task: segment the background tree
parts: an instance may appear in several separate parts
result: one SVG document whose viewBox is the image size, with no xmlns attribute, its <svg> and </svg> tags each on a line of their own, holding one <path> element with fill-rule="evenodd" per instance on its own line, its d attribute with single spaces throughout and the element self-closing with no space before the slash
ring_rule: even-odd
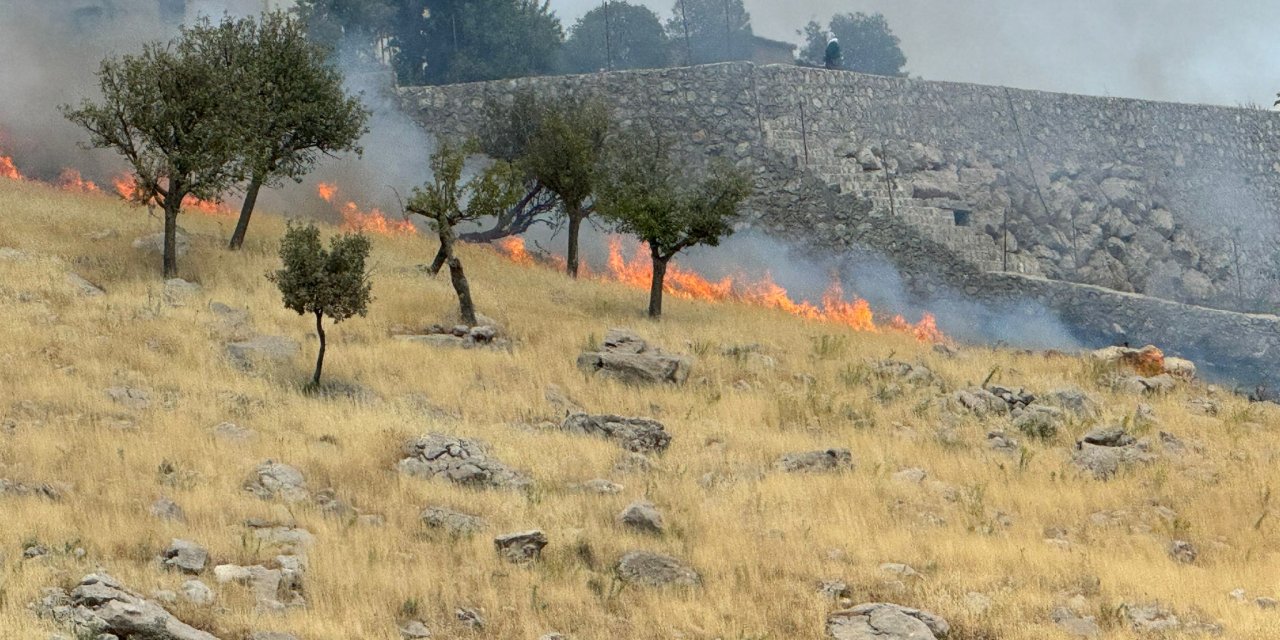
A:
<svg viewBox="0 0 1280 640">
<path fill-rule="evenodd" d="M 298 0 L 293 10 L 305 26 L 308 36 L 312 41 L 333 51 L 353 51 L 357 60 L 373 62 L 378 60 L 380 42 L 389 29 L 397 0 Z"/>
<path fill-rule="evenodd" d="M 355 144 L 367 130 L 365 124 L 369 116 L 358 98 L 347 96 L 343 88 L 343 76 L 329 60 L 327 49 L 308 41 L 301 23 L 281 11 L 263 14 L 259 21 L 226 17 L 216 26 L 204 20 L 189 30 L 186 36 L 191 46 L 201 49 L 231 52 L 232 73 L 242 79 L 245 101 L 240 126 L 244 127 L 242 159 L 248 180 L 241 212 L 229 244 L 232 250 L 241 248 L 261 188 L 277 186 L 285 179 L 298 180 L 313 169 L 321 156 L 344 151 L 361 151 Z"/>
<path fill-rule="evenodd" d="M 616 224 L 619 230 L 636 236 L 648 245 L 652 262 L 652 275 L 648 314 L 652 319 L 661 317 L 665 275 L 670 260 L 683 249 L 698 245 L 717 246 L 721 238 L 732 234 L 740 203 L 751 193 L 750 182 L 745 174 L 724 161 L 713 162 L 704 178 L 691 180 L 686 167 L 673 161 L 669 145 L 654 128 L 633 128 L 623 133 L 610 155 L 596 206 L 605 217 Z"/>
<path fill-rule="evenodd" d="M 130 164 L 136 176 L 135 198 L 140 202 L 156 202 L 164 211 L 163 276 L 168 278 L 177 276 L 176 251 L 177 219 L 186 196 L 214 201 L 241 177 L 240 151 L 243 147 L 242 110 L 249 100 L 244 96 L 245 80 L 229 73 L 228 52 L 212 52 L 188 46 L 184 35 L 167 45 L 153 43 L 145 45 L 140 54 L 104 60 L 98 73 L 102 99 L 99 103 L 86 100 L 77 108 L 62 106 L 65 117 L 89 130 L 91 147 L 115 149 Z"/>
<path fill-rule="evenodd" d="M 572 73 L 587 73 L 603 70 L 617 70 L 666 67 L 668 56 L 668 41 L 659 17 L 647 6 L 630 4 L 621 0 L 610 0 L 586 13 L 572 27 L 562 49 L 563 70 Z"/>
<path fill-rule="evenodd" d="M 749 14 L 745 9 L 742 0 L 676 0 L 671 17 L 667 22 L 666 28 L 673 52 L 672 59 L 681 61 L 688 65 L 747 59 L 751 58 L 753 33 Z"/>
<path fill-rule="evenodd" d="M 393 65 L 401 84 L 441 84 L 490 80 L 546 74 L 553 71 L 563 38 L 562 24 L 549 7 L 549 0 L 397 0 L 397 10 L 392 22 Z"/>
<path fill-rule="evenodd" d="M 456 234 L 454 227 L 463 222 L 494 216 L 513 205 L 523 190 L 523 183 L 517 170 L 508 162 L 497 160 L 478 175 L 464 183 L 463 174 L 468 155 L 477 149 L 472 145 L 458 145 L 442 142 L 429 161 L 433 179 L 421 188 L 416 188 L 406 208 L 407 212 L 424 216 L 432 222 L 438 234 L 440 246 L 433 268 L 433 275 L 443 263 L 449 265 L 451 281 L 458 299 L 462 321 L 469 326 L 478 325 L 475 307 L 463 266 L 455 251 Z"/>
<path fill-rule="evenodd" d="M 290 223 L 279 249 L 283 268 L 267 275 L 282 293 L 285 307 L 301 315 L 314 314 L 319 344 L 319 349 L 311 387 L 319 386 L 327 344 L 323 321 L 326 315 L 336 324 L 357 315 L 365 317 L 371 299 L 371 284 L 366 266 L 371 244 L 366 236 L 345 234 L 331 239 L 328 250 L 322 247 L 319 230 L 312 224 L 298 226 Z"/>
<path fill-rule="evenodd" d="M 884 16 L 879 13 L 869 15 L 860 12 L 834 15 L 831 19 L 828 28 L 824 30 L 818 22 L 812 21 L 806 25 L 802 33 L 806 41 L 800 56 L 803 63 L 815 66 L 822 66 L 827 44 L 831 35 L 837 37 L 840 43 L 845 69 L 864 73 L 887 76 L 903 77 L 907 75 L 904 69 L 907 60 L 900 47 L 900 40 L 892 32 Z"/>
</svg>

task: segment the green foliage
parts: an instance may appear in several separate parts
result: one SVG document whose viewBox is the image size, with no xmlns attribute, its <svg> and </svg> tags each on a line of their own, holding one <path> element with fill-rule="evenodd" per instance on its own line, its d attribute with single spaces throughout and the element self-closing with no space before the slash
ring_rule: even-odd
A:
<svg viewBox="0 0 1280 640">
<path fill-rule="evenodd" d="M 387 30 L 395 13 L 395 0 L 298 0 L 293 11 L 305 26 L 309 39 L 333 51 L 346 47 L 359 52 L 359 57 L 369 60 L 377 58 L 374 49 L 376 39 Z"/>
<path fill-rule="evenodd" d="M 336 323 L 358 315 L 365 316 L 371 299 L 371 284 L 366 264 L 370 249 L 370 240 L 361 234 L 345 234 L 332 238 L 327 251 L 322 245 L 318 228 L 312 224 L 301 226 L 290 223 L 279 247 L 283 268 L 267 276 L 281 290 L 285 307 L 299 314 L 312 314 L 329 317 Z"/>
<path fill-rule="evenodd" d="M 749 14 L 745 8 L 742 0 L 676 0 L 666 26 L 673 53 L 671 58 L 689 65 L 750 59 L 753 46 L 753 35 Z"/>
<path fill-rule="evenodd" d="M 869 74 L 900 77 L 905 77 L 906 73 L 903 68 L 907 61 L 900 47 L 900 40 L 892 32 L 884 16 L 878 13 L 870 15 L 860 12 L 834 15 L 826 30 L 816 21 L 808 22 L 801 34 L 806 39 L 800 55 L 802 62 L 816 66 L 823 66 L 829 35 L 834 35 L 840 43 L 845 69 Z"/>
<path fill-rule="evenodd" d="M 665 67 L 668 59 L 668 45 L 667 36 L 657 15 L 648 7 L 629 3 L 623 0 L 609 0 L 583 15 L 572 27 L 562 49 L 562 68 L 569 73 L 587 73 L 603 70 L 617 70 Z"/>
<path fill-rule="evenodd" d="M 464 182 L 463 175 L 467 158 L 478 149 L 474 143 L 454 144 L 446 141 L 441 143 L 430 159 L 431 180 L 422 187 L 415 188 L 407 206 L 407 211 L 427 217 L 440 231 L 442 227 L 450 228 L 464 221 L 472 221 L 496 215 L 514 204 L 522 191 L 523 185 L 519 172 L 511 163 L 501 160 L 495 161 L 473 178 Z"/>
<path fill-rule="evenodd" d="M 698 245 L 717 246 L 721 238 L 731 234 L 739 205 L 752 191 L 745 173 L 722 161 L 713 162 L 702 180 L 691 178 L 686 166 L 677 166 L 672 157 L 669 143 L 653 128 L 633 127 L 623 132 L 612 146 L 596 200 L 597 209 L 622 231 L 636 236 L 647 243 L 655 259 L 668 259 L 683 249 Z"/>
<path fill-rule="evenodd" d="M 401 84 L 441 84 L 481 81 L 546 74 L 552 72 L 563 38 L 562 26 L 546 0 L 398 0 L 390 31 L 395 52 L 393 65 Z"/>
</svg>

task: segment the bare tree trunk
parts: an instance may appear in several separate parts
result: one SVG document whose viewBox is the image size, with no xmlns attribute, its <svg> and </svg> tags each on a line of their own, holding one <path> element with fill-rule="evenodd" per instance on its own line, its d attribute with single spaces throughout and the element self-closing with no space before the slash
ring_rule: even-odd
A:
<svg viewBox="0 0 1280 640">
<path fill-rule="evenodd" d="M 323 312 L 315 312 L 316 322 L 316 328 L 319 339 L 319 348 L 317 360 L 312 382 L 312 387 L 318 387 L 320 383 L 324 358 L 326 350 L 326 335 L 323 326 Z"/>
<path fill-rule="evenodd" d="M 163 204 L 164 216 L 162 271 L 165 279 L 175 278 L 177 274 L 177 250 L 176 243 L 177 221 L 181 206 L 181 202 L 183 195 L 181 191 L 176 189 L 171 189 Z"/>
<path fill-rule="evenodd" d="M 661 317 L 663 299 L 665 275 L 670 257 L 662 257 L 651 251 L 652 257 L 652 275 L 650 295 L 648 314 L 650 318 L 657 319 Z"/>
<path fill-rule="evenodd" d="M 245 238 L 252 214 L 256 205 L 256 201 L 264 180 L 259 176 L 255 175 L 248 186 L 238 221 L 229 244 L 229 250 L 239 250 L 242 246 Z"/>
<path fill-rule="evenodd" d="M 440 271 L 446 262 L 447 256 L 445 246 L 442 242 L 438 251 L 429 268 L 429 274 L 433 277 L 439 274 Z"/>
<path fill-rule="evenodd" d="M 581 225 L 585 217 L 581 206 L 576 206 L 569 213 L 568 238 L 568 245 L 566 259 L 566 272 L 570 277 L 577 278 L 579 269 L 579 242 Z"/>
<path fill-rule="evenodd" d="M 474 326 L 478 324 L 475 307 L 471 295 L 468 282 L 461 262 L 454 253 L 454 246 L 455 240 L 453 227 L 449 224 L 446 216 L 442 214 L 437 216 L 437 228 L 441 246 L 436 260 L 443 258 L 449 267 L 451 281 L 459 301 L 461 318 L 464 324 Z"/>
</svg>

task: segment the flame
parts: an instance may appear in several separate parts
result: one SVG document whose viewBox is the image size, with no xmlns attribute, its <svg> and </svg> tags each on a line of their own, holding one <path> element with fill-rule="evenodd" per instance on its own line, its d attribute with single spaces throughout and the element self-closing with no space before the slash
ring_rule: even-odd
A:
<svg viewBox="0 0 1280 640">
<path fill-rule="evenodd" d="M 24 180 L 23 176 L 18 170 L 11 157 L 0 155 L 0 178 L 15 180 Z"/>
<path fill-rule="evenodd" d="M 1125 353 L 1122 357 L 1122 362 L 1132 367 L 1141 375 L 1150 377 L 1163 373 L 1165 369 L 1165 356 L 1159 348 L 1149 344 L 1136 352 Z"/>
<path fill-rule="evenodd" d="M 233 217 L 237 215 L 232 209 L 223 203 L 199 199 L 189 195 L 183 198 L 182 205 L 184 209 L 192 210 L 212 216 L 219 217 Z M 144 202 L 138 202 L 138 180 L 136 176 L 125 174 L 121 174 L 112 179 L 112 184 L 115 191 L 121 198 L 129 202 L 140 204 L 151 204 L 155 202 L 154 198 Z"/>
<path fill-rule="evenodd" d="M 832 283 L 824 293 L 819 304 L 795 299 L 768 274 L 756 282 L 740 282 L 731 276 L 713 282 L 692 271 L 670 263 L 664 283 L 664 292 L 674 296 L 689 299 L 716 301 L 734 301 L 781 311 L 810 320 L 839 324 L 861 332 L 880 332 L 886 329 L 911 335 L 923 343 L 939 343 L 948 341 L 945 335 L 937 326 L 936 319 L 932 314 L 924 313 L 920 321 L 913 325 L 900 315 L 889 320 L 884 328 L 879 325 L 869 302 L 857 297 L 846 299 L 842 284 L 833 275 Z M 625 256 L 621 238 L 614 236 L 608 242 L 607 270 L 600 279 L 620 283 L 633 288 L 646 290 L 651 286 L 652 264 L 642 244 L 637 243 L 630 259 Z M 498 252 L 517 264 L 528 266 L 537 264 L 562 268 L 565 260 L 558 256 L 535 256 L 527 250 L 524 240 L 518 237 L 508 237 L 496 243 Z"/>
<path fill-rule="evenodd" d="M 57 185 L 64 190 L 78 193 L 93 194 L 102 193 L 97 184 L 91 181 L 85 180 L 79 170 L 72 168 L 64 168 L 57 181 Z"/>
<path fill-rule="evenodd" d="M 392 220 L 377 208 L 364 211 L 355 202 L 347 201 L 339 210 L 343 220 L 341 227 L 342 231 L 364 233 L 372 233 L 384 235 L 413 235 L 417 233 L 416 227 L 408 220 Z M 338 190 L 336 184 L 320 182 L 317 186 L 317 193 L 325 201 L 336 205 Z"/>
</svg>

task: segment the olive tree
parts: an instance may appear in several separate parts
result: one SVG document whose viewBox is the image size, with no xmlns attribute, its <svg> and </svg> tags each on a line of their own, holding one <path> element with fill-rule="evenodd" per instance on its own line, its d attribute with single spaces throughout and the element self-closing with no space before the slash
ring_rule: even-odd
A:
<svg viewBox="0 0 1280 640">
<path fill-rule="evenodd" d="M 261 188 L 277 186 L 285 179 L 300 181 L 302 176 L 311 171 L 322 156 L 348 151 L 360 152 L 357 141 L 367 131 L 366 124 L 369 114 L 358 98 L 345 94 L 342 73 L 333 65 L 326 49 L 308 40 L 303 23 L 278 10 L 262 15 L 259 20 L 225 17 L 216 26 L 204 19 L 184 34 L 190 47 L 227 52 L 228 74 L 238 79 L 243 96 L 241 119 L 243 146 L 240 153 L 246 183 L 243 205 L 228 247 L 234 250 L 242 246 Z"/>
<path fill-rule="evenodd" d="M 461 223 L 497 215 L 513 206 L 523 191 L 521 176 L 509 162 L 496 160 L 477 175 L 464 181 L 467 158 L 478 149 L 474 144 L 459 145 L 442 142 L 430 159 L 431 181 L 421 187 L 415 189 L 406 207 L 406 212 L 423 216 L 431 222 L 437 232 L 440 244 L 432 269 L 433 276 L 445 263 L 449 267 L 451 281 L 459 301 L 460 315 L 463 322 L 471 327 L 477 324 L 476 310 L 462 263 L 455 251 L 456 235 L 455 227 Z"/>
<path fill-rule="evenodd" d="M 284 267 L 267 275 L 277 285 L 282 294 L 285 307 L 301 315 L 310 314 L 314 316 L 320 346 L 311 386 L 319 386 L 327 344 L 323 321 L 327 315 L 335 324 L 355 316 L 365 316 L 372 300 L 370 279 L 366 264 L 370 249 L 370 240 L 362 234 L 345 234 L 331 238 L 328 250 L 322 246 L 319 229 L 313 224 L 301 226 L 290 223 L 280 245 L 279 253 Z"/>
<path fill-rule="evenodd" d="M 225 53 L 190 46 L 184 34 L 168 44 L 152 43 L 144 45 L 140 53 L 103 60 L 98 75 L 102 99 L 96 102 L 86 99 L 77 107 L 63 104 L 62 111 L 69 120 L 87 129 L 90 147 L 111 148 L 124 157 L 136 175 L 137 188 L 133 197 L 139 202 L 156 202 L 164 212 L 163 274 L 166 279 L 177 275 L 176 237 L 177 221 L 185 197 L 215 200 L 241 178 L 240 152 L 243 146 L 244 83 L 228 72 Z"/>
<path fill-rule="evenodd" d="M 648 315 L 655 319 L 661 317 L 665 274 L 671 259 L 682 250 L 698 245 L 717 246 L 722 238 L 733 233 L 733 223 L 739 214 L 738 207 L 751 192 L 751 186 L 745 174 L 725 161 L 713 160 L 702 176 L 690 175 L 687 167 L 674 161 L 669 143 L 653 128 L 634 127 L 622 133 L 612 147 L 596 202 L 598 210 L 621 231 L 634 235 L 648 245 L 652 264 L 652 273 Z"/>
</svg>

